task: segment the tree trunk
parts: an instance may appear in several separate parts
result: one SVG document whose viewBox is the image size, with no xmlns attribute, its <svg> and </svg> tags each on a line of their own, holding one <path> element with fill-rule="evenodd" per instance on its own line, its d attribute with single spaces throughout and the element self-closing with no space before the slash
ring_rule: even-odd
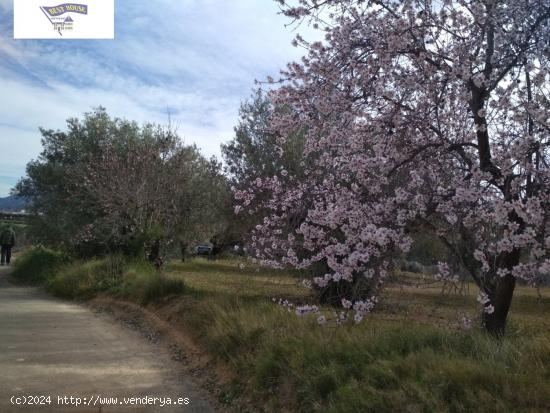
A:
<svg viewBox="0 0 550 413">
<path fill-rule="evenodd" d="M 487 332 L 497 337 L 502 337 L 505 332 L 507 317 L 510 308 L 515 286 L 515 277 L 508 275 L 500 279 L 491 298 L 491 303 L 495 309 L 491 314 L 484 312 L 482 316 L 482 325 Z"/>
<path fill-rule="evenodd" d="M 160 254 L 160 240 L 158 239 L 152 243 L 148 257 L 148 259 L 159 271 L 161 268 L 163 263 Z"/>
<path fill-rule="evenodd" d="M 501 278 L 494 274 L 497 280 L 496 285 L 489 294 L 491 304 L 494 308 L 494 312 L 490 313 L 484 312 L 482 316 L 482 324 L 486 331 L 497 337 L 502 337 L 505 332 L 507 318 L 510 308 L 515 287 L 516 280 L 514 276 L 509 274 Z M 503 254 L 497 259 L 497 268 L 503 268 L 510 270 L 519 263 L 520 251 L 516 249 L 509 253 Z"/>
<path fill-rule="evenodd" d="M 181 260 L 183 262 L 185 262 L 186 252 L 187 248 L 187 244 L 180 242 Z"/>
<path fill-rule="evenodd" d="M 329 285 L 319 290 L 319 299 L 320 303 L 332 306 L 341 306 L 342 299 L 345 298 L 349 300 L 353 300 L 354 298 L 352 294 L 353 290 L 353 284 L 347 281 L 343 280 L 342 281 L 334 282 L 329 283 Z"/>
</svg>

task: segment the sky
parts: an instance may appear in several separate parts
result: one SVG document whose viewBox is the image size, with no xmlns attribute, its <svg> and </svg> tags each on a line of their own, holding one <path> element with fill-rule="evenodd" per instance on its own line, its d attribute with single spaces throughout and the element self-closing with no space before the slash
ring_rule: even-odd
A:
<svg viewBox="0 0 550 413">
<path fill-rule="evenodd" d="M 287 62 L 299 59 L 304 50 L 294 48 L 290 43 L 297 33 L 290 27 L 285 27 L 289 20 L 280 14 L 276 2 L 272 0 L 115 0 L 115 40 L 13 40 L 13 0 L 0 0 L 0 196 L 8 195 L 10 189 L 25 172 L 25 165 L 39 154 L 41 147 L 39 127 L 64 130 L 66 118 L 77 117 L 101 105 L 112 115 L 140 122 L 168 123 L 168 114 L 186 143 L 196 143 L 206 156 L 220 154 L 220 144 L 231 139 L 238 116 L 239 103 L 250 96 L 257 80 L 265 80 L 269 75 L 276 77 Z"/>
</svg>

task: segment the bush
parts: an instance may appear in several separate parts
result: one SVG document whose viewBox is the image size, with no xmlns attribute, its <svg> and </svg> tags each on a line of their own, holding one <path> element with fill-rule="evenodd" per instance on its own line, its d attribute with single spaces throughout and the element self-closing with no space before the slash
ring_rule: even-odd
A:
<svg viewBox="0 0 550 413">
<path fill-rule="evenodd" d="M 62 252 L 39 246 L 28 249 L 16 259 L 13 275 L 16 279 L 27 282 L 40 283 L 45 281 L 54 276 L 59 269 L 70 262 L 69 256 Z"/>
<path fill-rule="evenodd" d="M 48 291 L 57 296 L 65 298 L 89 298 L 99 292 L 106 291 L 116 288 L 122 283 L 123 275 L 128 265 L 122 256 L 111 256 L 104 259 L 85 262 L 78 261 L 64 267 L 54 276 L 51 278 L 47 284 Z"/>
<path fill-rule="evenodd" d="M 71 299 L 88 299 L 101 292 L 111 292 L 140 303 L 145 304 L 163 297 L 184 292 L 185 288 L 182 280 L 172 278 L 155 270 L 149 263 L 138 261 L 130 261 L 120 255 L 109 256 L 105 258 L 86 261 L 77 261 L 71 262 L 64 253 L 40 247 L 36 247 L 29 250 L 19 257 L 15 267 L 14 276 L 21 280 L 44 283 L 47 290 L 55 296 Z"/>
</svg>

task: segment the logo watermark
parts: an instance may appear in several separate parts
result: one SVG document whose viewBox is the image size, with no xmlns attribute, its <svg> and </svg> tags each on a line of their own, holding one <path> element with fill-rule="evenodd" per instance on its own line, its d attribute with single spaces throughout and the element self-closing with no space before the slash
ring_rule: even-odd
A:
<svg viewBox="0 0 550 413">
<path fill-rule="evenodd" d="M 41 6 L 40 8 L 46 17 L 54 27 L 52 28 L 62 36 L 64 31 L 72 31 L 75 23 L 70 14 L 75 13 L 84 15 L 88 15 L 88 5 L 82 4 L 67 3 L 51 7 L 47 7 Z"/>
<path fill-rule="evenodd" d="M 48 0 L 14 0 L 14 39 L 58 39 L 62 38 L 73 39 L 114 39 L 114 0 L 81 0 L 77 3 L 53 3 L 48 4 Z"/>
</svg>

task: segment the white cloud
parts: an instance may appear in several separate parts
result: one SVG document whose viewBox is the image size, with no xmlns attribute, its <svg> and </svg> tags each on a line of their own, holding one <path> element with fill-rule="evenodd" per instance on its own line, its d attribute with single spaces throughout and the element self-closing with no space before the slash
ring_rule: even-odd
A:
<svg viewBox="0 0 550 413">
<path fill-rule="evenodd" d="M 240 102 L 249 96 L 255 80 L 274 75 L 289 61 L 298 58 L 301 51 L 289 45 L 294 33 L 283 27 L 287 20 L 278 14 L 275 2 L 268 0 L 239 0 L 231 1 L 209 0 L 173 0 L 135 1 L 121 0 L 116 2 L 116 39 L 112 41 L 14 41 L 6 25 L 0 30 L 0 145 L 10 148 L 10 155 L 0 154 L 0 175 L 23 173 L 25 164 L 40 152 L 39 126 L 53 129 L 64 128 L 67 117 L 76 117 L 100 105 L 106 107 L 112 115 L 142 122 L 166 123 L 168 107 L 180 133 L 188 143 L 194 142 L 208 155 L 219 155 L 219 144 L 231 138 Z M 0 17 L 11 17 L 11 1 L 0 0 Z M 0 187 L 0 196 L 5 194 L 5 188 Z"/>
</svg>

